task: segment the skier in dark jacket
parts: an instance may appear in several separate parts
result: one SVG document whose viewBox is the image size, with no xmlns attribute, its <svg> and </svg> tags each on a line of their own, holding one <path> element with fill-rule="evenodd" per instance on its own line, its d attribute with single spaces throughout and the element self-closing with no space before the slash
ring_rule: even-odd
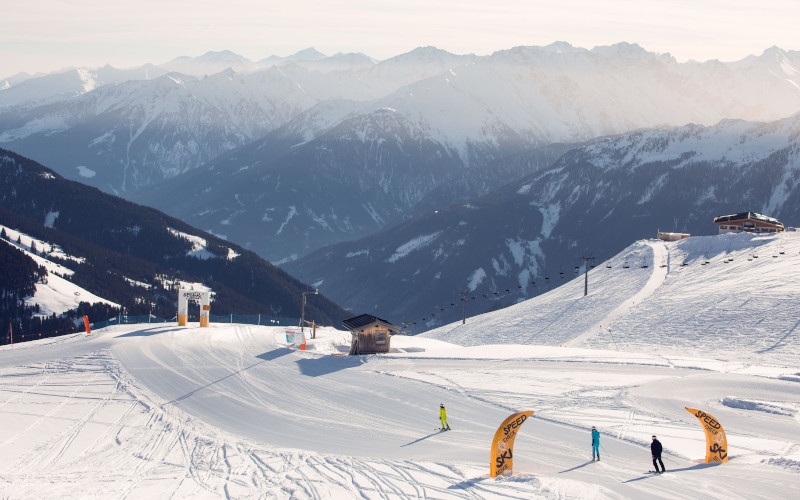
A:
<svg viewBox="0 0 800 500">
<path fill-rule="evenodd" d="M 664 464 L 661 457 L 662 451 L 662 445 L 655 435 L 653 435 L 651 445 L 651 452 L 653 464 L 656 473 L 661 473 L 665 472 Z M 659 469 L 657 462 L 660 463 L 661 471 Z"/>
</svg>

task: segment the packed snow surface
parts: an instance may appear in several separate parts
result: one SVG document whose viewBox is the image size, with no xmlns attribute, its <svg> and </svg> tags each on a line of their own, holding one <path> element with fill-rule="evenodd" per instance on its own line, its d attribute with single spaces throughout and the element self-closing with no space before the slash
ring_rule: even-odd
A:
<svg viewBox="0 0 800 500">
<path fill-rule="evenodd" d="M 231 324 L 179 327 L 174 324 L 114 326 L 93 332 L 0 347 L 0 492 L 11 498 L 109 497 L 133 498 L 800 498 L 800 372 L 797 306 L 800 295 L 800 235 L 789 233 L 778 236 L 728 235 L 690 238 L 679 242 L 641 241 L 589 272 L 589 295 L 583 296 L 583 276 L 533 300 L 416 336 L 394 336 L 387 355 L 347 356 L 349 333 L 323 327 L 302 351 L 287 344 L 285 328 Z M 520 410 L 535 410 L 515 439 L 513 476 L 489 478 L 490 443 L 502 419 Z M 702 409 L 717 418 L 727 433 L 729 463 L 706 465 L 704 432 L 685 406 Z M 651 475 L 649 443 L 653 433 L 664 443 L 666 475 Z M 601 462 L 591 462 L 591 425 L 601 430 Z M 438 404 L 445 403 L 452 431 L 438 432 Z"/>
</svg>

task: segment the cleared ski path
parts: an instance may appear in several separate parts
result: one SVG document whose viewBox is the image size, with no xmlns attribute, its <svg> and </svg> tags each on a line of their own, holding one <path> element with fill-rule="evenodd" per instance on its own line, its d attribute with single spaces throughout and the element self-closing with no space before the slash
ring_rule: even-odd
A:
<svg viewBox="0 0 800 500">
<path fill-rule="evenodd" d="M 596 323 L 590 326 L 585 332 L 566 342 L 565 345 L 571 347 L 583 345 L 587 340 L 598 335 L 602 329 L 602 325 L 610 325 L 618 318 L 627 315 L 636 304 L 641 302 L 652 295 L 655 291 L 663 282 L 669 271 L 669 263 L 665 268 L 660 267 L 657 263 L 667 259 L 668 253 L 663 243 L 658 243 L 650 241 L 646 243 L 652 252 L 652 256 L 647 258 L 648 266 L 651 271 L 650 277 L 641 289 Z"/>
</svg>

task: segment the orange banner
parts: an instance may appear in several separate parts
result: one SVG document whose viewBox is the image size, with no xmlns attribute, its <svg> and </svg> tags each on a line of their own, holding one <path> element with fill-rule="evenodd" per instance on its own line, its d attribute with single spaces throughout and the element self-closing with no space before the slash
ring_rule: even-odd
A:
<svg viewBox="0 0 800 500">
<path fill-rule="evenodd" d="M 706 438 L 706 463 L 716 462 L 719 463 L 728 463 L 728 458 L 727 451 L 728 447 L 725 433 L 722 427 L 714 417 L 706 413 L 701 410 L 685 407 L 685 410 L 695 416 L 700 422 L 704 429 Z"/>
<path fill-rule="evenodd" d="M 490 476 L 495 477 L 499 475 L 511 474 L 513 467 L 513 445 L 517 432 L 524 421 L 534 413 L 534 411 L 524 411 L 513 414 L 504 420 L 496 432 L 492 443 L 490 469 Z"/>
</svg>

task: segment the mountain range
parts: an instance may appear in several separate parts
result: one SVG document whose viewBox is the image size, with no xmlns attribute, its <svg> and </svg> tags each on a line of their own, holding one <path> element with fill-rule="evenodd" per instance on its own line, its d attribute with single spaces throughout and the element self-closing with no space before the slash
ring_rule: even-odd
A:
<svg viewBox="0 0 800 500">
<path fill-rule="evenodd" d="M 239 245 L 320 286 L 345 307 L 418 316 L 466 290 L 495 298 L 484 307 L 499 307 L 532 292 L 533 279 L 572 272 L 579 256 L 606 257 L 633 239 L 650 236 L 657 228 L 692 231 L 714 230 L 705 222 L 713 213 L 760 209 L 774 216 L 792 215 L 779 195 L 765 198 L 769 186 L 782 185 L 786 196 L 792 196 L 794 185 L 767 175 L 775 170 L 792 172 L 793 124 L 800 106 L 800 52 L 772 48 L 737 62 L 678 62 L 668 54 L 655 54 L 628 43 L 586 50 L 561 42 L 545 47 L 518 47 L 485 56 L 457 55 L 427 46 L 379 63 L 360 53 L 326 57 L 312 49 L 288 58 L 269 58 L 254 63 L 227 51 L 127 71 L 133 79 L 111 71 L 72 70 L 43 78 L 70 83 L 70 91 L 45 93 L 42 78 L 27 78 L 0 91 L 0 144 L 46 164 L 62 175 L 156 208 L 207 233 Z M 437 247 L 435 258 L 418 258 L 415 249 Z M 595 207 L 620 223 L 607 228 Z M 660 168 L 630 168 L 630 158 Z M 673 214 L 673 199 L 685 200 Z M 581 155 L 580 167 L 566 163 Z M 401 288 L 415 297 L 404 302 Z M 757 176 L 745 187 L 739 179 Z M 671 144 L 668 155 L 657 146 Z M 660 171 L 664 164 L 684 166 Z"/>
<path fill-rule="evenodd" d="M 550 166 L 480 197 L 436 210 L 358 240 L 325 247 L 283 266 L 288 272 L 318 287 L 344 308 L 377 312 L 418 324 L 419 330 L 458 319 L 465 313 L 472 315 L 503 307 L 553 289 L 586 269 L 586 264 L 606 260 L 636 239 L 654 238 L 659 230 L 704 235 L 715 233 L 714 216 L 747 211 L 760 212 L 780 219 L 789 227 L 800 223 L 800 112 L 787 119 L 766 123 L 726 120 L 713 127 L 689 125 L 671 130 L 649 130 L 607 139 L 569 151 Z M 641 264 L 633 257 L 629 266 Z"/>
<path fill-rule="evenodd" d="M 545 167 L 571 147 L 599 138 L 652 127 L 668 128 L 692 122 L 711 125 L 730 117 L 749 117 L 765 121 L 780 118 L 800 108 L 799 54 L 772 48 L 763 55 L 734 63 L 679 64 L 669 57 L 647 53 L 637 46 L 622 45 L 589 51 L 560 44 L 543 48 L 520 48 L 493 54 L 406 86 L 382 98 L 365 102 L 347 100 L 325 101 L 301 113 L 266 136 L 181 175 L 127 196 L 242 244 L 276 263 L 286 262 L 327 244 L 355 239 L 436 207 L 482 195 L 505 183 Z"/>
</svg>

